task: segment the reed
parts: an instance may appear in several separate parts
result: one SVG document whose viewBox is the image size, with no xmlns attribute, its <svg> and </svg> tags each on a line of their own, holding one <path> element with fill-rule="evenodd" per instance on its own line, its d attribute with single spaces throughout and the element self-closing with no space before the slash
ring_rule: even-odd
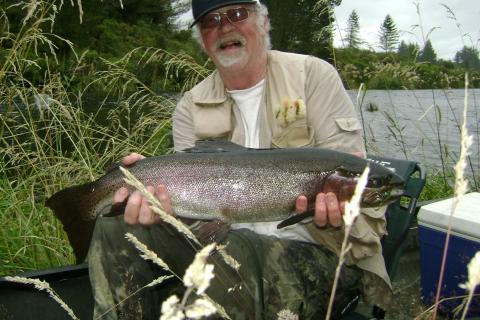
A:
<svg viewBox="0 0 480 320">
<path fill-rule="evenodd" d="M 103 61 L 97 65 L 103 69 L 96 70 L 85 68 L 84 56 L 80 56 L 68 75 L 62 74 L 50 67 L 46 61 L 57 61 L 52 36 L 42 31 L 54 22 L 55 6 L 46 0 L 30 10 L 19 33 L 15 36 L 5 31 L 0 38 L 0 44 L 6 47 L 6 54 L 0 56 L 0 151 L 3 157 L 0 167 L 0 220 L 2 227 L 0 242 L 0 275 L 15 274 L 22 271 L 71 264 L 74 260 L 61 225 L 43 205 L 47 197 L 62 188 L 75 183 L 89 181 L 100 175 L 110 165 L 133 150 L 148 155 L 171 152 L 170 119 L 174 104 L 173 98 L 160 96 L 140 81 L 137 74 L 125 66 L 125 61 L 132 58 L 131 54 L 116 62 Z M 29 79 L 29 75 L 42 66 L 46 66 L 43 78 L 38 84 Z M 67 76 L 70 82 L 77 82 L 82 85 L 77 92 L 70 91 L 63 81 Z M 8 18 L 2 10 L 3 23 L 8 25 Z M 84 83 L 86 69 L 91 81 Z M 95 101 L 90 100 L 91 92 L 95 93 Z M 34 51 L 39 55 L 31 56 L 30 50 Z"/>
</svg>

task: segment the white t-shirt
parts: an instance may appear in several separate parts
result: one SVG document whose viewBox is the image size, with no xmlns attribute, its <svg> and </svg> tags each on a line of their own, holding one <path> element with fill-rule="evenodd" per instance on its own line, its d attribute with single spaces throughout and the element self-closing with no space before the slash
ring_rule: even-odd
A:
<svg viewBox="0 0 480 320">
<path fill-rule="evenodd" d="M 252 87 L 241 90 L 232 90 L 227 91 L 231 96 L 240 112 L 241 118 L 241 122 L 244 126 L 245 138 L 245 146 L 249 148 L 259 148 L 259 131 L 258 116 L 265 84 L 265 78 Z M 231 229 L 236 229 L 247 228 L 257 233 L 284 239 L 316 243 L 302 225 L 297 224 L 281 229 L 277 229 L 278 221 L 270 222 L 240 223 L 232 224 Z"/>
<path fill-rule="evenodd" d="M 233 99 L 240 112 L 241 117 L 241 121 L 243 125 L 245 134 L 245 146 L 249 148 L 259 148 L 259 135 L 258 116 L 265 82 L 265 78 L 252 87 L 241 90 L 231 90 L 227 91 Z"/>
</svg>

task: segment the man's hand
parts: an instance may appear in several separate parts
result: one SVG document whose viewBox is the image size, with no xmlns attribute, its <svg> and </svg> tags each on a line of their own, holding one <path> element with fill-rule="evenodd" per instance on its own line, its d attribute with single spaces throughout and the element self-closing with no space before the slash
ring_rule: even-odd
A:
<svg viewBox="0 0 480 320">
<path fill-rule="evenodd" d="M 334 227 L 340 227 L 342 224 L 342 214 L 344 211 L 345 201 L 339 202 L 336 195 L 331 192 L 326 193 L 318 193 L 315 200 L 315 208 L 314 223 L 319 227 L 323 227 L 328 224 Z M 296 212 L 301 213 L 308 209 L 308 205 L 307 198 L 301 194 L 296 200 Z"/>
<path fill-rule="evenodd" d="M 129 196 L 126 206 L 124 216 L 124 221 L 129 224 L 134 224 L 151 225 L 161 222 L 161 218 L 151 210 L 150 206 L 146 198 L 142 196 L 140 192 L 136 190 Z M 170 197 L 164 185 L 160 185 L 156 187 L 150 186 L 146 186 L 147 190 L 152 194 L 155 195 L 160 202 L 165 212 L 169 214 L 173 212 L 171 205 Z M 123 202 L 129 195 L 128 188 L 123 187 L 118 189 L 114 195 L 113 202 L 114 204 Z M 131 165 L 140 160 L 146 158 L 136 152 L 122 158 L 122 164 L 126 166 Z"/>
<path fill-rule="evenodd" d="M 315 201 L 315 212 L 313 222 L 319 227 L 324 227 L 328 224 L 334 227 L 338 227 L 342 226 L 343 222 L 342 216 L 344 212 L 345 206 L 346 201 L 339 201 L 335 193 L 331 192 L 327 192 L 325 193 L 317 193 Z M 306 197 L 301 194 L 296 200 L 296 212 L 299 213 L 305 212 L 308 208 L 308 201 Z M 353 152 L 352 154 L 359 157 L 364 158 L 365 154 L 362 152 Z"/>
</svg>

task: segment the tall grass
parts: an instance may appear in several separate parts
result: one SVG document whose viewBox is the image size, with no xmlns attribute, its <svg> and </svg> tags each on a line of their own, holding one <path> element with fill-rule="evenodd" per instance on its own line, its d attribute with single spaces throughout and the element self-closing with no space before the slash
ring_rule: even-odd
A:
<svg viewBox="0 0 480 320">
<path fill-rule="evenodd" d="M 56 59 L 52 36 L 41 31 L 55 21 L 53 16 L 48 14 L 56 10 L 51 2 L 39 2 L 28 14 L 24 25 L 16 37 L 5 31 L 0 40 L 5 49 L 0 57 L 0 149 L 3 159 L 0 165 L 0 220 L 2 227 L 0 242 L 0 275 L 11 274 L 26 270 L 50 267 L 72 263 L 73 256 L 61 227 L 50 211 L 43 206 L 46 198 L 65 186 L 92 180 L 104 172 L 107 167 L 129 152 L 136 151 L 148 155 L 171 152 L 170 119 L 175 100 L 157 94 L 139 80 L 134 70 L 130 70 L 128 62 L 137 59 L 139 63 L 146 63 L 145 54 L 150 50 L 144 49 L 141 55 L 136 54 L 140 49 L 115 62 L 104 60 L 97 62 L 99 70 L 88 68 L 84 56 L 80 56 L 70 75 L 61 74 L 48 64 Z M 45 66 L 42 79 L 33 82 L 29 76 L 41 66 Z M 66 77 L 72 82 L 77 82 L 81 85 L 75 93 L 64 86 Z M 8 26 L 7 16 L 4 12 L 2 22 Z M 83 79 L 94 79 L 88 83 Z M 40 54 L 42 48 L 48 48 Z M 32 49 L 37 55 L 32 56 Z M 95 99 L 91 100 L 93 91 Z"/>
</svg>

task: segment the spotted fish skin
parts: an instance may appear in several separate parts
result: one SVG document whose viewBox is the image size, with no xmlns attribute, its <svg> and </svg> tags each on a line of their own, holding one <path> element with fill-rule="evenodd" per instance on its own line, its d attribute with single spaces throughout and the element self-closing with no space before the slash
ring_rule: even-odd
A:
<svg viewBox="0 0 480 320">
<path fill-rule="evenodd" d="M 346 153 L 326 149 L 306 148 L 276 149 L 248 149 L 240 148 L 211 150 L 207 150 L 152 157 L 138 162 L 128 170 L 146 185 L 165 185 L 170 195 L 174 212 L 178 217 L 202 220 L 222 220 L 229 223 L 277 221 L 284 220 L 293 213 L 296 198 L 300 195 L 305 195 L 311 207 L 318 192 L 334 192 L 340 200 L 347 200 L 352 196 L 358 177 L 368 164 L 370 168 L 369 181 L 362 198 L 361 207 L 374 207 L 383 205 L 396 200 L 403 190 L 403 180 L 390 170 L 380 165 Z M 94 182 L 61 190 L 47 200 L 47 206 L 51 208 L 63 224 L 77 257 L 85 257 L 95 221 L 98 215 L 109 211 L 114 192 L 119 188 L 126 185 L 120 170 L 115 168 Z"/>
</svg>

